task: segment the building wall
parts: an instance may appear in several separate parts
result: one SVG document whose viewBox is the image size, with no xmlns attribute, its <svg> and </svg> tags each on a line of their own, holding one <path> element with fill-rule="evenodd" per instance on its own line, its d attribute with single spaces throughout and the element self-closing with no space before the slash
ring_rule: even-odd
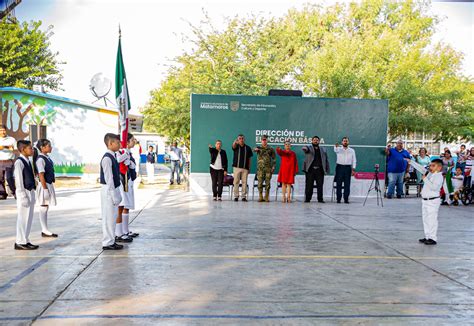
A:
<svg viewBox="0 0 474 326">
<path fill-rule="evenodd" d="M 117 123 L 118 119 L 117 115 L 109 111 L 97 111 L 86 109 L 82 107 L 67 107 L 63 108 L 57 107 L 57 119 L 48 127 L 48 137 L 52 142 L 54 149 L 51 156 L 56 165 L 63 167 L 63 173 L 71 172 L 72 173 L 97 173 L 99 170 L 99 163 L 102 156 L 106 149 L 103 139 L 106 133 L 117 133 L 118 125 Z M 74 167 L 81 167 L 77 172 Z"/>
<path fill-rule="evenodd" d="M 1 123 L 6 125 L 8 135 L 13 137 L 17 140 L 24 139 L 35 141 L 40 137 L 45 137 L 52 141 L 53 149 L 51 156 L 56 166 L 56 173 L 72 173 L 77 174 L 98 172 L 100 158 L 105 150 L 103 138 L 107 132 L 118 133 L 118 115 L 115 110 L 108 108 L 103 108 L 79 102 L 74 100 L 17 88 L 0 88 L 1 102 Z M 35 133 L 35 129 L 41 129 L 42 133 Z"/>
</svg>

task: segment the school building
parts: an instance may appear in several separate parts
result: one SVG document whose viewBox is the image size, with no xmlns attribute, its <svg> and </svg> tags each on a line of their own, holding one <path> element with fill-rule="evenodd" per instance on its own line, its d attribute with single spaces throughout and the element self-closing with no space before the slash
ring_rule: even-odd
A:
<svg viewBox="0 0 474 326">
<path fill-rule="evenodd" d="M 35 142 L 40 138 L 47 138 L 52 141 L 53 149 L 51 157 L 55 163 L 56 173 L 60 175 L 78 175 L 98 173 L 100 160 L 105 150 L 103 139 L 106 132 L 118 133 L 118 111 L 114 108 L 94 105 L 72 99 L 24 89 L 10 87 L 0 88 L 0 99 L 1 117 L 0 124 L 6 125 L 8 135 L 18 140 L 25 139 Z M 142 132 L 143 119 L 141 115 L 130 115 L 130 132 Z"/>
</svg>

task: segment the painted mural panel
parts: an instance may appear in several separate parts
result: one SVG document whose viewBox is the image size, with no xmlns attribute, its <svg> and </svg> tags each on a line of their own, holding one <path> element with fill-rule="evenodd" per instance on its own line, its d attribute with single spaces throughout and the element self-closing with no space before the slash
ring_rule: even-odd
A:
<svg viewBox="0 0 474 326">
<path fill-rule="evenodd" d="M 7 134 L 17 140 L 24 139 L 31 139 L 30 130 L 31 126 L 37 126 L 31 129 L 37 132 L 33 140 L 40 136 L 40 129 L 46 133 L 46 137 L 51 140 L 54 148 L 52 158 L 56 163 L 55 169 L 57 173 L 77 174 L 88 173 L 96 173 L 98 169 L 98 163 L 104 150 L 103 137 L 106 132 L 117 132 L 117 113 L 110 109 L 91 106 L 76 101 L 29 91 L 9 88 L 0 89 L 1 101 L 1 123 L 7 126 Z"/>
</svg>

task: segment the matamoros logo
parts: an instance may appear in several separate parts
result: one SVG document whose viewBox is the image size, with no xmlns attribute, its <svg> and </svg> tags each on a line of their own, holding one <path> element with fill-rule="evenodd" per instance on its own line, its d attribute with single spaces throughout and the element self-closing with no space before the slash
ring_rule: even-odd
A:
<svg viewBox="0 0 474 326">
<path fill-rule="evenodd" d="M 228 102 L 200 102 L 200 109 L 213 110 L 230 110 L 234 112 L 239 110 L 246 111 L 266 111 L 269 109 L 276 108 L 275 104 L 251 103 L 242 103 L 238 101 L 232 101 Z"/>
<path fill-rule="evenodd" d="M 227 103 L 208 102 L 202 102 L 200 103 L 200 107 L 201 109 L 216 110 L 228 110 L 229 108 L 229 104 Z"/>
</svg>

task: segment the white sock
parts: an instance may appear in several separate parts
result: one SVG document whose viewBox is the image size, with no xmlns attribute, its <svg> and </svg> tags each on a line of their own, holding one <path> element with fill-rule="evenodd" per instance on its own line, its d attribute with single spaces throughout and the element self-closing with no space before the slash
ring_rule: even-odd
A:
<svg viewBox="0 0 474 326">
<path fill-rule="evenodd" d="M 127 213 L 123 213 L 122 216 L 122 226 L 123 234 L 128 234 L 129 232 L 129 214 Z"/>
<path fill-rule="evenodd" d="M 53 233 L 49 231 L 47 224 L 47 216 L 49 208 L 49 206 L 40 206 L 39 212 L 41 228 L 42 228 L 42 232 L 45 234 L 50 235 Z"/>
<path fill-rule="evenodd" d="M 116 223 L 115 230 L 115 234 L 117 237 L 121 237 L 123 235 L 122 228 L 122 223 Z"/>
</svg>

